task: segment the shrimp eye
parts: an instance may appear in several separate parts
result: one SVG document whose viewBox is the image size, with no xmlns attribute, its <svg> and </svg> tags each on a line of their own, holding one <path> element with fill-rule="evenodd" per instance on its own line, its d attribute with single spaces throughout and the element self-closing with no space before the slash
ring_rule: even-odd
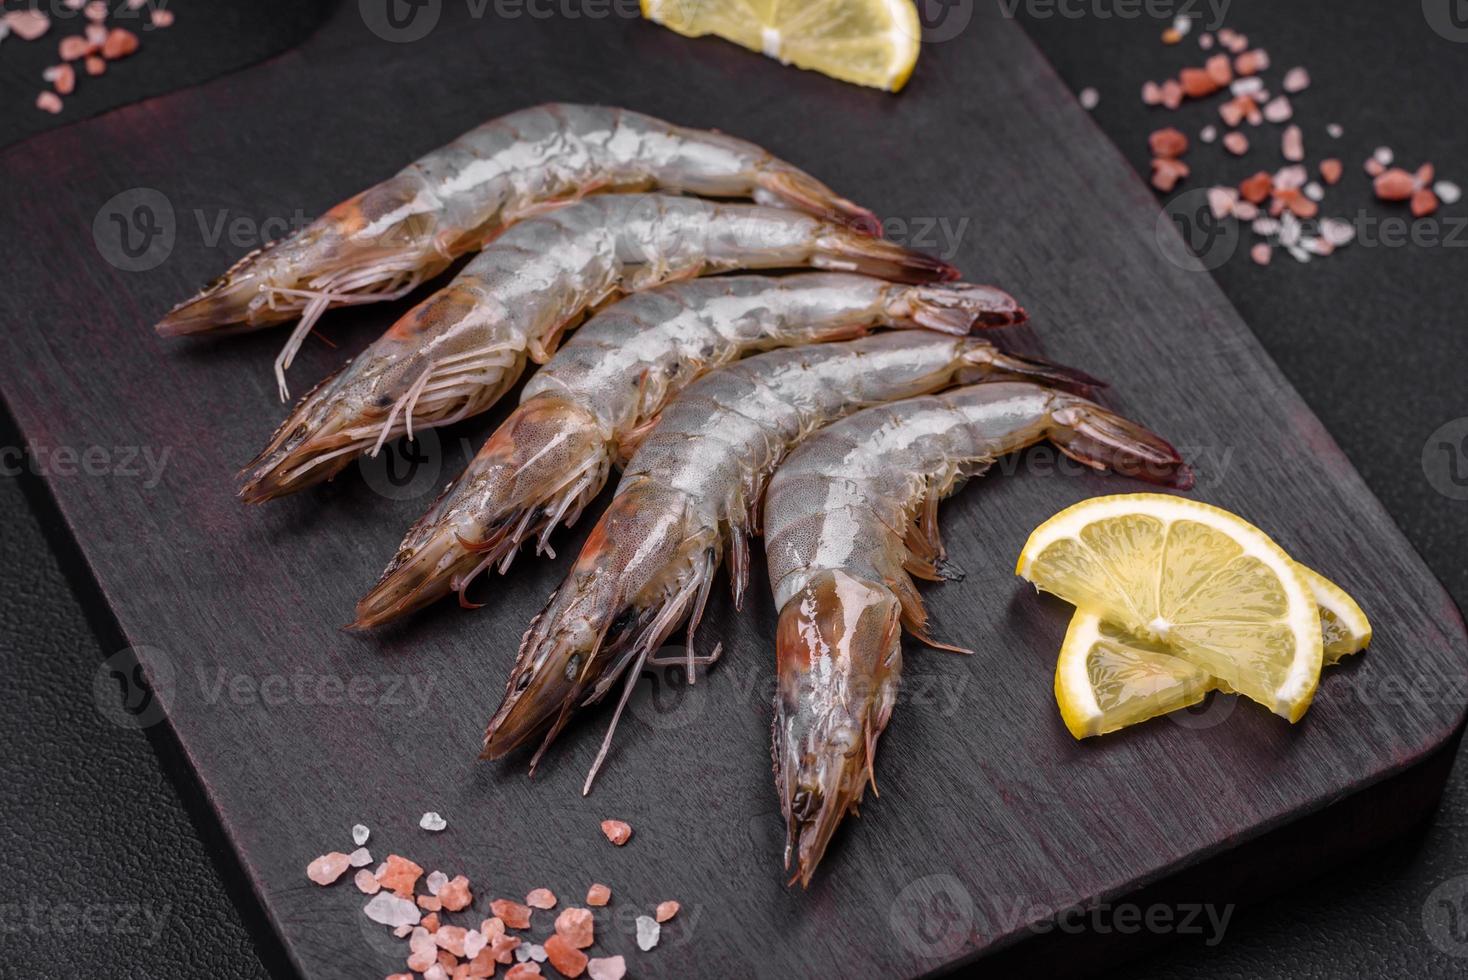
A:
<svg viewBox="0 0 1468 980">
<path fill-rule="evenodd" d="M 530 673 L 526 671 L 520 674 L 515 683 L 515 694 L 523 693 L 529 685 L 530 681 Z"/>
</svg>

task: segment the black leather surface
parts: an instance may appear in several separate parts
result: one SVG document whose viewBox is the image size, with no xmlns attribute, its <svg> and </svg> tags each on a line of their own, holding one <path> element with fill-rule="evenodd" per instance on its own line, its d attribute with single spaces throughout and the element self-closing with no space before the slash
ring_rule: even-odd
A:
<svg viewBox="0 0 1468 980">
<path fill-rule="evenodd" d="M 99 663 L 112 653 L 105 614 L 83 608 L 55 550 L 43 530 L 47 508 L 26 502 L 21 479 L 0 479 L 0 659 L 6 669 L 0 813 L 10 880 L 0 907 L 0 973 L 6 976 L 253 977 L 279 972 L 277 955 L 247 896 L 230 886 L 230 855 L 172 748 L 106 719 L 91 694 Z M 1214 273 L 1270 351 L 1461 605 L 1468 599 L 1468 503 L 1440 493 L 1445 469 L 1423 470 L 1437 427 L 1468 414 L 1463 382 L 1468 344 L 1461 317 L 1468 299 L 1468 234 L 1460 246 L 1353 248 L 1327 261 L 1299 267 L 1283 256 L 1263 270 L 1239 256 Z M 1450 977 L 1468 975 L 1468 779 L 1458 767 L 1436 819 L 1422 834 L 1264 905 L 1235 911 L 1218 946 L 1183 939 L 1133 964 L 1123 975 L 1150 978 Z M 1468 183 L 1468 139 L 1453 103 L 1468 72 L 1468 44 L 1454 44 L 1433 33 L 1418 3 L 1293 3 L 1235 0 L 1227 21 L 1269 49 L 1277 65 L 1307 64 L 1316 84 L 1295 101 L 1317 130 L 1331 120 L 1347 128 L 1339 147 L 1348 175 L 1337 199 L 1384 215 L 1369 199 L 1359 163 L 1374 146 L 1388 143 L 1409 163 L 1432 159 L 1443 176 Z M 1195 134 L 1206 113 L 1150 114 L 1136 97 L 1143 79 L 1161 77 L 1198 54 L 1192 38 L 1176 49 L 1160 46 L 1156 20 L 1096 16 L 1106 3 L 1070 3 L 1084 18 L 1034 17 L 1045 8 L 1031 3 L 1026 25 L 1069 84 L 1101 89 L 1097 121 L 1143 171 L 1147 131 L 1169 123 Z M 1272 152 L 1232 162 L 1216 148 L 1195 147 L 1193 186 L 1235 178 L 1279 161 Z"/>
</svg>

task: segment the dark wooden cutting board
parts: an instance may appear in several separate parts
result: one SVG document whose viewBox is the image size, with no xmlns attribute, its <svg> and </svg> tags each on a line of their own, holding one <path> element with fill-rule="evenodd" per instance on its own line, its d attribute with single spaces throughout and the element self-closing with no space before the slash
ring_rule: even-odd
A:
<svg viewBox="0 0 1468 980">
<path fill-rule="evenodd" d="M 391 44 L 371 34 L 351 3 L 303 48 L 235 76 L 56 131 L 0 154 L 6 281 L 0 381 L 6 401 L 107 602 L 154 682 L 158 698 L 293 963 L 308 977 L 379 976 L 401 968 L 397 944 L 364 919 L 351 884 L 318 890 L 303 875 L 312 856 L 349 846 L 352 823 L 371 825 L 374 857 L 394 851 L 474 881 L 479 907 L 543 884 L 572 900 L 594 879 L 613 885 L 615 914 L 599 923 L 600 953 L 626 953 L 635 976 L 904 976 L 939 970 L 1029 938 L 1058 910 L 1110 900 L 1177 875 L 1420 766 L 1460 732 L 1468 645 L 1453 605 L 1199 264 L 1184 261 L 1150 194 L 1066 92 L 1016 24 L 982 6 L 956 38 L 928 45 L 910 88 L 895 99 L 781 67 L 714 41 L 691 42 L 626 16 L 473 18 L 451 3 L 425 39 Z M 980 651 L 968 659 L 911 650 L 902 699 L 876 765 L 882 796 L 848 824 L 808 892 L 786 890 L 779 862 L 781 828 L 768 765 L 773 615 L 761 569 L 741 616 L 718 596 L 704 632 L 726 644 L 725 662 L 693 690 L 673 674 L 644 683 L 594 795 L 578 793 L 608 714 L 596 711 L 566 734 L 532 782 L 521 758 L 500 766 L 475 761 L 479 737 L 525 624 L 560 578 L 586 527 L 559 536 L 560 561 L 523 560 L 473 615 L 448 605 L 373 637 L 338 631 L 411 522 L 504 411 L 438 436 L 415 465 L 397 457 L 310 494 L 251 510 L 234 501 L 234 474 L 281 418 L 269 369 L 280 331 L 196 344 L 158 340 L 150 326 L 164 310 L 248 249 L 491 116 L 544 100 L 604 101 L 754 139 L 895 221 L 892 236 L 949 255 L 971 279 L 1005 284 L 1035 316 L 1008 341 L 1112 380 L 1111 403 L 1183 446 L 1200 473 L 1197 497 L 1244 513 L 1361 599 L 1377 630 L 1371 652 L 1326 676 L 1310 715 L 1294 728 L 1252 706 L 1218 699 L 1209 710 L 1079 745 L 1062 728 L 1051 696 L 1052 664 L 1070 612 L 1012 577 L 1014 558 L 1029 528 L 1084 496 L 1142 489 L 1125 481 L 1058 470 L 1042 449 L 968 487 L 944 509 L 949 547 L 968 578 L 925 592 L 939 629 Z M 310 340 L 291 375 L 299 391 L 369 341 L 407 305 L 329 314 L 321 329 L 341 350 Z M 127 257 L 108 242 L 147 203 L 166 231 L 154 253 Z M 684 903 L 655 952 L 634 949 L 632 916 L 669 897 Z M 631 845 L 613 850 L 596 829 L 610 815 L 637 828 Z M 416 828 L 425 809 L 443 812 L 450 826 L 435 836 Z M 99 710 L 116 711 L 112 674 L 98 679 Z"/>
</svg>

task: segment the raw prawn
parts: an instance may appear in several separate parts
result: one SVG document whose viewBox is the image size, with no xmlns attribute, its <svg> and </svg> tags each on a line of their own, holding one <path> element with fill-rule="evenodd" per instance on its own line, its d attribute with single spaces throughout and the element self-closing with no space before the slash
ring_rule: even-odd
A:
<svg viewBox="0 0 1468 980">
<path fill-rule="evenodd" d="M 758 531 L 757 510 L 767 479 L 791 447 L 813 429 L 860 408 L 987 377 L 1029 377 L 1083 385 L 1095 383 L 1088 376 L 1045 362 L 1006 354 L 985 340 L 913 330 L 886 333 L 851 341 L 778 350 L 750 358 L 705 376 L 672 401 L 627 466 L 612 502 L 595 527 L 569 575 L 524 636 L 503 701 L 487 727 L 483 756 L 494 759 L 546 731 L 532 767 L 579 704 L 600 700 L 623 675 L 627 678 L 617 710 L 586 784 L 587 791 L 607 751 L 615 725 L 647 658 L 687 618 L 690 676 L 696 658 L 692 640 L 720 561 L 727 549 L 735 605 L 741 605 L 748 577 L 749 535 Z"/>
<path fill-rule="evenodd" d="M 267 446 L 249 466 L 241 496 L 250 503 L 271 499 L 332 477 L 363 452 L 375 453 L 387 439 L 422 428 L 448 424 L 487 409 L 518 379 L 527 355 L 540 364 L 549 359 L 564 333 L 582 313 L 621 292 L 633 292 L 673 280 L 741 268 L 813 267 L 861 272 L 899 281 L 922 282 L 956 278 L 956 271 L 944 262 L 797 212 L 744 204 L 726 204 L 660 195 L 620 194 L 593 197 L 516 225 L 483 250 L 447 286 L 405 314 L 378 341 L 300 400 Z"/>
<path fill-rule="evenodd" d="M 522 542 L 538 535 L 538 549 L 549 551 L 547 538 L 561 520 L 570 525 L 605 485 L 612 466 L 624 464 L 667 401 L 703 374 L 755 351 L 857 337 L 878 326 L 927 327 L 955 334 L 1023 322 L 1025 313 L 1009 295 L 993 287 L 969 285 L 900 285 L 864 276 L 836 273 L 802 273 L 783 277 L 735 276 L 674 283 L 627 298 L 589 320 L 523 389 L 519 408 L 495 431 L 464 472 L 407 533 L 376 587 L 358 603 L 356 627 L 375 626 L 426 605 L 457 589 L 462 605 L 467 584 L 487 567 L 505 570 Z"/>
<path fill-rule="evenodd" d="M 795 878 L 807 885 L 838 823 L 859 803 L 869 780 L 875 789 L 873 762 L 876 744 L 892 713 L 900 679 L 902 628 L 929 646 L 928 619 L 912 577 L 934 580 L 958 577 L 946 560 L 937 525 L 937 504 L 966 478 L 982 473 L 995 458 L 1047 439 L 1078 462 L 1178 488 L 1191 486 L 1191 473 L 1173 448 L 1148 430 L 1079 396 L 1032 383 L 984 384 L 868 409 L 835 423 L 800 444 L 771 480 L 764 512 L 766 560 L 779 618 L 777 637 L 778 684 L 773 729 L 775 776 L 787 827 L 786 868 L 795 860 Z"/>
<path fill-rule="evenodd" d="M 397 299 L 444 270 L 457 257 L 477 250 L 515 221 L 595 192 L 657 189 L 720 198 L 750 198 L 763 204 L 793 208 L 876 233 L 878 225 L 872 213 L 835 194 L 813 177 L 750 143 L 719 133 L 682 127 L 624 109 L 576 104 L 548 104 L 521 110 L 483 124 L 413 163 L 393 177 L 341 203 L 291 236 L 248 254 L 198 294 L 173 308 L 156 327 L 160 334 L 175 335 L 257 328 L 300 318 L 276 364 L 277 379 L 284 393 L 284 373 L 314 323 L 328 307 Z"/>
</svg>

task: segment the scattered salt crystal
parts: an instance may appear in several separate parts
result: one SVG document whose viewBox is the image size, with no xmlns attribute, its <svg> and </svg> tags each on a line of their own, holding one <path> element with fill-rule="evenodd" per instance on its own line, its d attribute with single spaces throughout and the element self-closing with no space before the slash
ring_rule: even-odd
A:
<svg viewBox="0 0 1468 980">
<path fill-rule="evenodd" d="M 442 888 L 448 883 L 448 876 L 439 870 L 434 870 L 429 874 L 425 880 L 425 885 L 431 896 L 437 896 Z"/>
<path fill-rule="evenodd" d="M 1365 161 L 1364 168 L 1368 174 L 1374 177 L 1378 176 L 1385 172 L 1386 168 L 1381 162 L 1374 157 L 1370 157 Z"/>
<path fill-rule="evenodd" d="M 1229 152 L 1239 156 L 1247 153 L 1249 146 L 1248 138 L 1240 131 L 1231 131 L 1223 136 L 1223 144 Z"/>
<path fill-rule="evenodd" d="M 514 959 L 518 962 L 527 962 L 530 958 L 529 948 L 527 944 L 516 947 L 513 951 Z"/>
<path fill-rule="evenodd" d="M 1334 218 L 1324 218 L 1320 224 L 1320 229 L 1324 238 L 1337 248 L 1350 243 L 1355 237 L 1355 229 L 1351 223 L 1342 219 Z"/>
<path fill-rule="evenodd" d="M 608 819 L 601 822 L 601 830 L 610 842 L 617 846 L 622 846 L 629 840 L 632 834 L 632 829 L 629 824 L 620 820 Z"/>
<path fill-rule="evenodd" d="M 1383 166 L 1390 166 L 1394 160 L 1394 153 L 1388 146 L 1379 146 L 1373 153 L 1373 159 Z"/>
<path fill-rule="evenodd" d="M 38 108 L 52 114 L 57 114 L 62 110 L 63 106 L 62 100 L 56 93 L 49 91 L 43 91 L 37 96 L 35 104 Z"/>
<path fill-rule="evenodd" d="M 1209 50 L 1214 47 L 1215 41 L 1213 34 L 1205 32 L 1199 35 L 1199 47 L 1203 50 Z"/>
<path fill-rule="evenodd" d="M 467 877 L 461 874 L 456 876 L 441 888 L 439 897 L 442 901 L 443 908 L 451 912 L 456 912 L 468 907 L 472 901 L 472 895 Z"/>
<path fill-rule="evenodd" d="M 1452 205 L 1458 202 L 1461 198 L 1461 188 L 1454 183 L 1445 180 L 1436 182 L 1432 188 L 1437 197 L 1443 204 Z"/>
<path fill-rule="evenodd" d="M 1301 240 L 1301 246 L 1307 251 L 1314 255 L 1323 257 L 1331 255 L 1334 250 L 1334 246 L 1327 240 L 1317 237 L 1307 237 Z"/>
<path fill-rule="evenodd" d="M 22 9 L 8 12 L 3 15 L 8 28 L 22 39 L 28 41 L 37 39 L 46 33 L 50 26 L 50 18 L 43 12 L 33 9 Z"/>
<path fill-rule="evenodd" d="M 414 926 L 410 924 L 405 924 L 395 928 L 393 931 L 394 935 L 399 938 L 405 938 L 410 934 Z"/>
<path fill-rule="evenodd" d="M 363 909 L 367 917 L 373 921 L 392 927 L 415 926 L 421 921 L 421 914 L 415 903 L 387 892 L 378 892 Z"/>
<path fill-rule="evenodd" d="M 1323 187 L 1317 182 L 1311 181 L 1304 186 L 1303 191 L 1306 197 L 1313 201 L 1319 202 L 1323 200 L 1324 194 Z"/>
<path fill-rule="evenodd" d="M 1218 133 L 1216 126 L 1210 124 L 1203 127 L 1199 134 L 1200 141 L 1207 144 L 1213 143 L 1217 139 Z"/>
<path fill-rule="evenodd" d="M 380 890 L 381 886 L 374 875 L 364 868 L 357 871 L 354 880 L 356 887 L 365 894 L 374 895 Z"/>
<path fill-rule="evenodd" d="M 359 847 L 349 855 L 349 862 L 351 867 L 356 868 L 363 868 L 372 863 L 372 858 L 370 853 L 366 847 Z"/>
<path fill-rule="evenodd" d="M 526 944 L 525 948 L 530 959 L 537 963 L 546 961 L 547 953 L 543 945 L 535 944 Z"/>
<path fill-rule="evenodd" d="M 1291 125 L 1284 130 L 1282 137 L 1282 154 L 1287 160 L 1296 161 L 1302 161 L 1305 156 L 1302 131 L 1298 125 Z"/>
<path fill-rule="evenodd" d="M 48 83 L 54 82 L 59 75 L 62 66 L 58 65 L 49 66 L 43 70 L 42 75 L 43 80 Z"/>
<path fill-rule="evenodd" d="M 1142 90 L 1141 97 L 1144 104 L 1149 105 L 1156 105 L 1162 103 L 1162 92 L 1160 87 L 1156 82 L 1149 81 L 1144 83 Z"/>
<path fill-rule="evenodd" d="M 1236 96 L 1255 94 L 1263 90 L 1263 80 L 1257 76 L 1247 76 L 1238 78 L 1231 83 L 1230 88 L 1231 93 Z"/>
<path fill-rule="evenodd" d="M 1252 232 L 1261 237 L 1269 237 L 1278 232 L 1280 226 L 1278 220 L 1274 218 L 1265 216 L 1261 216 L 1252 222 L 1251 227 Z"/>
<path fill-rule="evenodd" d="M 1087 110 L 1093 110 L 1099 103 L 1099 92 L 1093 87 L 1088 87 L 1081 90 L 1079 94 L 1079 100 L 1082 107 Z"/>
<path fill-rule="evenodd" d="M 1269 264 L 1272 256 L 1272 249 L 1269 244 L 1261 242 L 1256 244 L 1251 248 L 1250 255 L 1252 260 L 1258 265 L 1265 266 Z"/>
<path fill-rule="evenodd" d="M 588 908 L 570 907 L 563 910 L 556 919 L 554 926 L 555 932 L 578 949 L 585 949 L 594 943 L 594 923 L 592 914 Z"/>
<path fill-rule="evenodd" d="M 1280 95 L 1274 98 L 1263 106 L 1263 115 L 1266 120 L 1272 123 L 1281 123 L 1289 120 L 1293 114 L 1292 106 L 1287 96 Z"/>
<path fill-rule="evenodd" d="M 422 829 L 434 832 L 439 832 L 446 828 L 446 820 L 438 813 L 434 811 L 428 811 L 423 814 L 420 820 L 419 825 Z"/>
<path fill-rule="evenodd" d="M 1282 214 L 1280 221 L 1279 238 L 1281 243 L 1287 247 L 1297 244 L 1301 236 L 1301 226 L 1299 221 L 1292 212 L 1287 211 Z"/>
<path fill-rule="evenodd" d="M 349 856 L 339 852 L 331 852 L 315 859 L 309 863 L 307 870 L 308 877 L 317 884 L 324 886 L 334 883 L 349 867 Z"/>
<path fill-rule="evenodd" d="M 668 921 L 677 915 L 681 907 L 680 903 L 676 901 L 671 900 L 660 903 L 656 908 L 655 915 L 657 922 L 662 923 Z"/>
<path fill-rule="evenodd" d="M 636 918 L 636 941 L 639 948 L 644 951 L 649 951 L 658 944 L 660 936 L 661 926 L 653 917 L 641 915 Z"/>
<path fill-rule="evenodd" d="M 1258 217 L 1259 213 L 1259 209 L 1254 203 L 1244 200 L 1240 200 L 1233 206 L 1233 216 L 1241 221 L 1251 221 Z"/>
<path fill-rule="evenodd" d="M 525 900 L 525 904 L 533 908 L 545 910 L 553 908 L 557 903 L 556 897 L 550 890 L 543 888 L 537 888 L 528 893 Z"/>
<path fill-rule="evenodd" d="M 626 974 L 626 965 L 624 956 L 619 955 L 611 957 L 597 958 L 590 959 L 587 965 L 587 970 L 590 980 L 622 980 Z"/>
<path fill-rule="evenodd" d="M 1308 263 L 1311 259 L 1311 253 L 1299 244 L 1286 247 L 1289 254 L 1299 262 L 1303 264 Z"/>
<path fill-rule="evenodd" d="M 107 3 L 102 0 L 91 0 L 84 5 L 84 14 L 88 20 L 96 22 L 104 21 L 108 15 L 108 10 Z"/>
<path fill-rule="evenodd" d="M 1234 206 L 1238 199 L 1238 190 L 1228 187 L 1212 187 L 1207 190 L 1207 196 L 1211 212 L 1215 218 L 1221 219 L 1231 214 Z"/>
<path fill-rule="evenodd" d="M 1310 77 L 1306 69 L 1302 67 L 1293 67 L 1287 72 L 1283 80 L 1283 87 L 1286 92 L 1295 93 L 1302 91 L 1310 85 Z"/>
<path fill-rule="evenodd" d="M 370 831 L 365 825 L 357 824 L 352 827 L 352 836 L 354 843 L 360 847 L 366 844 L 370 836 Z"/>
<path fill-rule="evenodd" d="M 174 23 L 175 16 L 173 11 L 162 7 L 156 7 L 150 10 L 150 19 L 151 25 L 155 28 L 166 28 L 170 26 Z"/>
<path fill-rule="evenodd" d="M 1329 136 L 1338 139 L 1345 133 L 1343 127 L 1335 123 L 1327 124 L 1326 130 Z"/>
<path fill-rule="evenodd" d="M 435 962 L 428 970 L 424 972 L 424 980 L 449 980 L 448 974 L 440 963 Z"/>
<path fill-rule="evenodd" d="M 1185 15 L 1175 16 L 1172 26 L 1175 31 L 1181 36 L 1185 36 L 1190 32 L 1192 24 L 1192 19 Z"/>
<path fill-rule="evenodd" d="M 611 896 L 611 891 L 608 886 L 600 883 L 594 883 L 589 888 L 586 897 L 586 904 L 593 906 L 606 906 L 610 900 Z"/>
<path fill-rule="evenodd" d="M 1308 180 L 1308 172 L 1302 165 L 1294 164 L 1282 168 L 1274 175 L 1273 186 L 1278 189 L 1297 189 L 1303 186 Z"/>
</svg>

